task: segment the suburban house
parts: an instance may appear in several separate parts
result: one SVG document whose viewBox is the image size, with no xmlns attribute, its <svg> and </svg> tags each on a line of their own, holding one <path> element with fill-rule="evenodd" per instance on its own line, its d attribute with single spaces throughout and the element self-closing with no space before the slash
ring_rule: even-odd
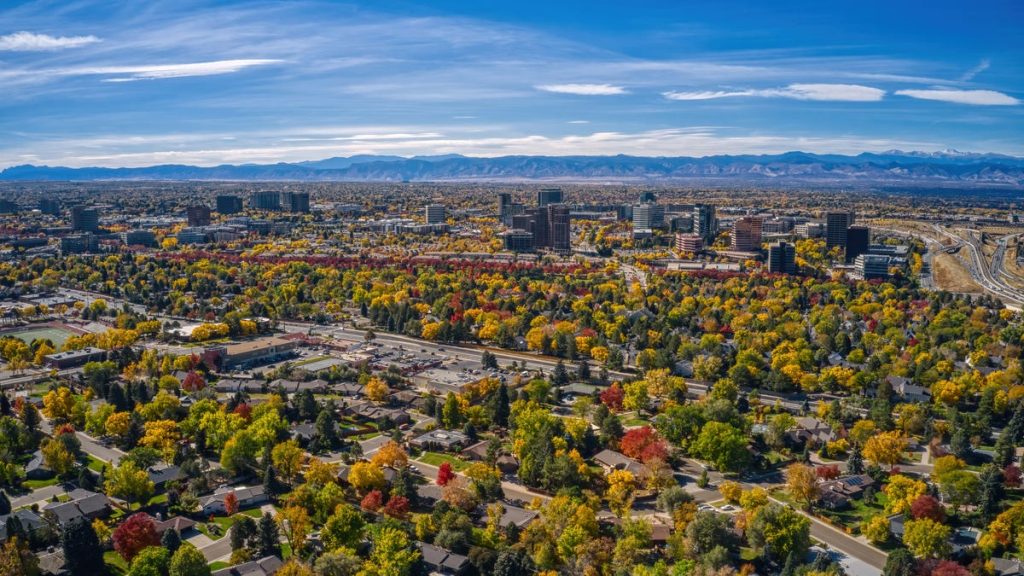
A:
<svg viewBox="0 0 1024 576">
<path fill-rule="evenodd" d="M 284 564 L 282 560 L 276 556 L 268 556 L 263 558 L 214 571 L 212 572 L 211 576 L 271 576 L 277 572 Z"/>
<path fill-rule="evenodd" d="M 991 561 L 996 576 L 1024 576 L 1024 565 L 1021 560 L 1014 558 L 993 557 Z"/>
<path fill-rule="evenodd" d="M 503 513 L 499 523 L 502 528 L 507 528 L 513 525 L 520 529 L 522 529 L 529 525 L 538 515 L 538 511 L 530 510 L 506 504 L 503 504 Z"/>
<path fill-rule="evenodd" d="M 155 522 L 156 533 L 162 536 L 167 530 L 174 530 L 179 536 L 186 537 L 193 535 L 193 532 L 199 532 L 196 528 L 197 523 L 189 518 L 179 516 L 175 516 L 166 520 L 159 520 Z"/>
<path fill-rule="evenodd" d="M 178 466 L 172 464 L 168 464 L 164 462 L 160 462 L 150 467 L 146 471 L 150 481 L 152 481 L 157 489 L 163 489 L 168 482 L 178 481 L 184 478 L 182 471 Z"/>
<path fill-rule="evenodd" d="M 801 417 L 796 419 L 796 426 L 788 432 L 791 438 L 797 442 L 808 442 L 815 445 L 819 445 L 837 440 L 837 435 L 827 423 L 812 417 Z"/>
<path fill-rule="evenodd" d="M 234 487 L 222 487 L 217 489 L 214 494 L 200 499 L 200 505 L 204 515 L 221 514 L 226 513 L 225 500 L 228 494 L 233 494 L 237 498 L 239 510 L 264 504 L 269 501 L 263 486 L 245 487 L 238 486 Z"/>
<path fill-rule="evenodd" d="M 865 489 L 875 484 L 874 479 L 865 474 L 840 477 L 832 480 L 819 483 L 820 494 L 818 504 L 828 509 L 834 510 L 844 508 L 849 505 L 851 500 L 861 498 Z"/>
<path fill-rule="evenodd" d="M 605 449 L 596 454 L 593 459 L 607 473 L 616 470 L 625 470 L 629 471 L 635 475 L 639 475 L 643 471 L 643 467 L 641 463 L 616 451 Z"/>
<path fill-rule="evenodd" d="M 37 450 L 33 455 L 31 461 L 24 467 L 26 478 L 32 480 L 47 479 L 53 477 L 53 472 L 50 468 L 46 466 L 41 450 Z"/>
<path fill-rule="evenodd" d="M 48 515 L 55 521 L 58 526 L 63 527 L 75 521 L 84 520 L 91 521 L 97 518 L 105 517 L 111 513 L 111 503 L 106 495 L 78 488 L 69 493 L 70 500 L 66 502 L 56 502 L 47 504 L 43 509 L 44 515 Z"/>
<path fill-rule="evenodd" d="M 908 378 L 891 375 L 886 378 L 888 383 L 892 386 L 894 392 L 903 398 L 906 402 L 931 402 L 931 393 L 928 388 L 916 385 Z"/>
<path fill-rule="evenodd" d="M 445 575 L 457 576 L 466 572 L 470 564 L 467 556 L 454 553 L 434 545 L 422 542 L 416 542 L 416 546 L 420 549 L 423 563 L 433 572 Z"/>
<path fill-rule="evenodd" d="M 6 541 L 8 537 L 7 529 L 8 521 L 13 518 L 20 523 L 22 528 L 27 535 L 36 535 L 46 530 L 47 526 L 47 522 L 35 512 L 28 508 L 19 510 L 7 515 L 0 516 L 0 540 Z"/>
<path fill-rule="evenodd" d="M 410 445 L 423 450 L 439 450 L 447 452 L 452 452 L 461 449 L 469 444 L 470 438 L 465 434 L 459 431 L 454 431 L 437 429 L 410 440 Z"/>
</svg>

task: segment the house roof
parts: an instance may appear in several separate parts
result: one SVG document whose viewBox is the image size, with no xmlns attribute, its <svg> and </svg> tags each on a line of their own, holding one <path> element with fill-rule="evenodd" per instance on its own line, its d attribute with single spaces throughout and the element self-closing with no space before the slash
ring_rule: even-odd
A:
<svg viewBox="0 0 1024 576">
<path fill-rule="evenodd" d="M 523 528 L 532 522 L 538 515 L 537 511 L 524 509 L 519 507 L 508 505 L 503 505 L 504 510 L 499 524 L 503 527 L 514 525 L 519 528 Z"/>
<path fill-rule="evenodd" d="M 424 563 L 437 569 L 447 569 L 456 572 L 463 570 L 468 563 L 468 557 L 454 553 L 434 545 L 422 542 L 416 542 L 417 547 L 419 548 L 422 554 Z"/>
<path fill-rule="evenodd" d="M 196 526 L 197 523 L 191 519 L 180 516 L 176 516 L 160 522 L 156 522 L 155 526 L 157 533 L 162 533 L 170 529 L 172 529 L 179 533 L 184 532 Z"/>
<path fill-rule="evenodd" d="M 276 556 L 267 556 L 267 557 L 214 571 L 211 576 L 270 576 L 277 572 L 283 565 L 283 561 Z"/>
</svg>

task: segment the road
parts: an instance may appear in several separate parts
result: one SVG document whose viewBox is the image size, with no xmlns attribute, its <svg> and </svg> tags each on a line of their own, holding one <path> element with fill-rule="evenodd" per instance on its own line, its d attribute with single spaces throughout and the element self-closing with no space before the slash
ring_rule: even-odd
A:
<svg viewBox="0 0 1024 576">
<path fill-rule="evenodd" d="M 58 496 L 66 492 L 62 484 L 55 484 L 57 485 L 48 486 L 34 490 L 30 493 L 10 500 L 11 504 L 12 510 L 31 505 L 38 502 L 51 500 L 53 496 Z"/>
<path fill-rule="evenodd" d="M 1005 251 L 1007 242 L 1012 236 L 1004 237 L 998 241 L 996 253 L 991 261 L 984 255 L 981 239 L 977 237 L 977 230 L 963 229 L 967 236 L 966 241 L 958 235 L 950 232 L 936 225 L 932 225 L 937 232 L 954 240 L 964 242 L 969 258 L 965 263 L 974 280 L 987 292 L 996 296 L 1008 303 L 1018 307 L 1024 305 L 1024 293 L 1004 281 L 1001 275 L 1002 265 L 1002 256 Z"/>
<path fill-rule="evenodd" d="M 125 452 L 115 447 L 108 447 L 103 445 L 96 439 L 81 431 L 76 431 L 76 435 L 80 442 L 82 451 L 113 466 L 117 466 L 121 458 L 127 455 Z M 48 419 L 43 418 L 40 424 L 40 430 L 48 435 L 52 435 L 53 428 Z"/>
</svg>

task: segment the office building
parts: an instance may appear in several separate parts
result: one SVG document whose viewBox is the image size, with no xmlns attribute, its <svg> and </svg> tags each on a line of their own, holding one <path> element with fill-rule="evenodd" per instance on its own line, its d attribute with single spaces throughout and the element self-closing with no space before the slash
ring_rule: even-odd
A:
<svg viewBox="0 0 1024 576">
<path fill-rule="evenodd" d="M 97 232 L 99 229 L 99 212 L 96 208 L 92 208 L 81 206 L 77 206 L 72 209 L 72 228 L 74 231 L 89 232 Z"/>
<path fill-rule="evenodd" d="M 257 210 L 266 210 L 271 211 L 280 209 L 280 194 L 275 191 L 260 191 L 253 193 L 250 199 L 250 207 Z"/>
<path fill-rule="evenodd" d="M 46 197 L 48 198 L 41 198 L 38 206 L 40 211 L 44 214 L 55 216 L 59 216 L 61 212 L 61 206 L 60 201 L 56 198 Z"/>
<path fill-rule="evenodd" d="M 818 222 L 804 222 L 795 225 L 794 230 L 798 236 L 806 238 L 822 238 L 825 234 L 825 227 L 824 223 Z"/>
<path fill-rule="evenodd" d="M 292 213 L 310 213 L 310 196 L 308 192 L 282 192 L 280 198 L 280 206 Z"/>
<path fill-rule="evenodd" d="M 847 243 L 845 251 L 845 262 L 852 262 L 859 256 L 868 252 L 870 244 L 870 229 L 865 226 L 852 226 L 847 229 Z"/>
<path fill-rule="evenodd" d="M 747 252 L 760 251 L 762 239 L 762 229 L 763 219 L 759 217 L 746 216 L 734 221 L 733 230 L 731 237 L 731 247 L 733 251 Z"/>
<path fill-rule="evenodd" d="M 770 273 L 793 274 L 797 273 L 796 264 L 796 253 L 794 245 L 786 242 L 779 242 L 770 246 L 768 260 L 768 270 Z"/>
<path fill-rule="evenodd" d="M 563 202 L 563 191 L 558 188 L 548 188 L 538 191 L 537 198 L 537 207 L 545 207 L 552 204 L 559 204 Z"/>
<path fill-rule="evenodd" d="M 427 224 L 441 224 L 446 222 L 446 209 L 444 205 L 438 204 L 430 204 L 425 207 L 425 219 Z"/>
<path fill-rule="evenodd" d="M 184 228 L 178 232 L 176 236 L 178 243 L 182 245 L 207 243 L 207 234 L 205 230 L 201 228 Z"/>
<path fill-rule="evenodd" d="M 639 196 L 639 203 L 643 204 L 656 203 L 656 194 L 652 191 L 642 191 Z"/>
<path fill-rule="evenodd" d="M 550 246 L 550 242 L 549 223 L 547 213 L 547 207 L 543 208 L 537 208 L 532 211 L 532 225 L 530 229 L 533 235 L 533 240 L 535 248 L 546 248 Z"/>
<path fill-rule="evenodd" d="M 62 254 L 78 254 L 98 251 L 98 239 L 93 233 L 86 233 L 85 234 L 73 235 L 63 237 L 60 241 L 60 249 Z"/>
<path fill-rule="evenodd" d="M 240 197 L 232 195 L 218 195 L 216 198 L 216 209 L 219 214 L 233 214 L 240 213 L 243 209 L 243 203 Z"/>
<path fill-rule="evenodd" d="M 561 252 L 568 252 L 571 248 L 571 219 L 569 206 L 564 204 L 553 204 L 547 206 L 547 211 L 549 238 L 549 247 L 553 250 Z"/>
<path fill-rule="evenodd" d="M 534 215 L 530 214 L 519 214 L 511 216 L 510 228 L 521 230 L 532 232 Z"/>
<path fill-rule="evenodd" d="M 147 230 L 131 230 L 120 233 L 121 242 L 127 246 L 142 246 L 151 247 L 156 245 L 156 238 L 154 232 Z"/>
<path fill-rule="evenodd" d="M 678 233 L 675 237 L 675 247 L 678 252 L 691 253 L 695 254 L 703 251 L 704 246 L 703 239 L 700 235 L 689 233 Z"/>
<path fill-rule="evenodd" d="M 848 240 L 848 229 L 854 222 L 854 214 L 851 212 L 829 212 L 826 216 L 826 248 L 830 249 L 834 247 L 838 247 L 845 250 Z"/>
<path fill-rule="evenodd" d="M 867 280 L 872 279 L 881 279 L 888 278 L 890 274 L 889 270 L 892 260 L 891 256 L 872 254 L 861 254 L 855 260 L 855 270 L 861 277 Z"/>
<path fill-rule="evenodd" d="M 518 229 L 514 229 L 501 234 L 504 250 L 515 252 L 528 252 L 534 250 L 533 241 L 533 236 L 529 231 Z"/>
<path fill-rule="evenodd" d="M 625 204 L 616 207 L 616 219 L 620 221 L 625 221 L 632 220 L 633 216 L 633 206 L 629 204 Z"/>
<path fill-rule="evenodd" d="M 659 228 L 663 228 L 665 223 L 665 210 L 663 205 L 648 203 L 637 205 L 633 207 L 633 226 L 634 230 L 645 230 Z"/>
<path fill-rule="evenodd" d="M 693 209 L 693 232 L 700 235 L 708 245 L 713 243 L 718 234 L 718 223 L 714 205 L 696 204 Z"/>
<path fill-rule="evenodd" d="M 204 205 L 196 205 L 187 208 L 187 216 L 188 226 L 193 227 L 206 226 L 210 225 L 211 219 L 211 212 L 210 208 Z"/>
</svg>

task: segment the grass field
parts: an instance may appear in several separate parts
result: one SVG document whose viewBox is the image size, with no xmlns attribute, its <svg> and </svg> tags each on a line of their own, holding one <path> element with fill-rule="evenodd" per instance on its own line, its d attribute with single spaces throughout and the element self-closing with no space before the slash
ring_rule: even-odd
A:
<svg viewBox="0 0 1024 576">
<path fill-rule="evenodd" d="M 940 252 L 933 258 L 933 275 L 937 286 L 942 289 L 962 293 L 982 293 L 981 289 L 961 263 L 954 256 Z"/>
<path fill-rule="evenodd" d="M 460 459 L 450 455 L 433 452 L 425 452 L 418 460 L 429 465 L 438 466 L 445 462 L 449 463 L 454 471 L 460 471 L 468 467 L 468 463 Z"/>
<path fill-rule="evenodd" d="M 75 335 L 67 330 L 59 328 L 44 326 L 39 327 L 29 327 L 24 329 L 5 332 L 4 335 L 12 336 L 18 338 L 27 343 L 35 339 L 48 339 L 53 343 L 55 348 L 59 350 L 70 336 Z"/>
</svg>

